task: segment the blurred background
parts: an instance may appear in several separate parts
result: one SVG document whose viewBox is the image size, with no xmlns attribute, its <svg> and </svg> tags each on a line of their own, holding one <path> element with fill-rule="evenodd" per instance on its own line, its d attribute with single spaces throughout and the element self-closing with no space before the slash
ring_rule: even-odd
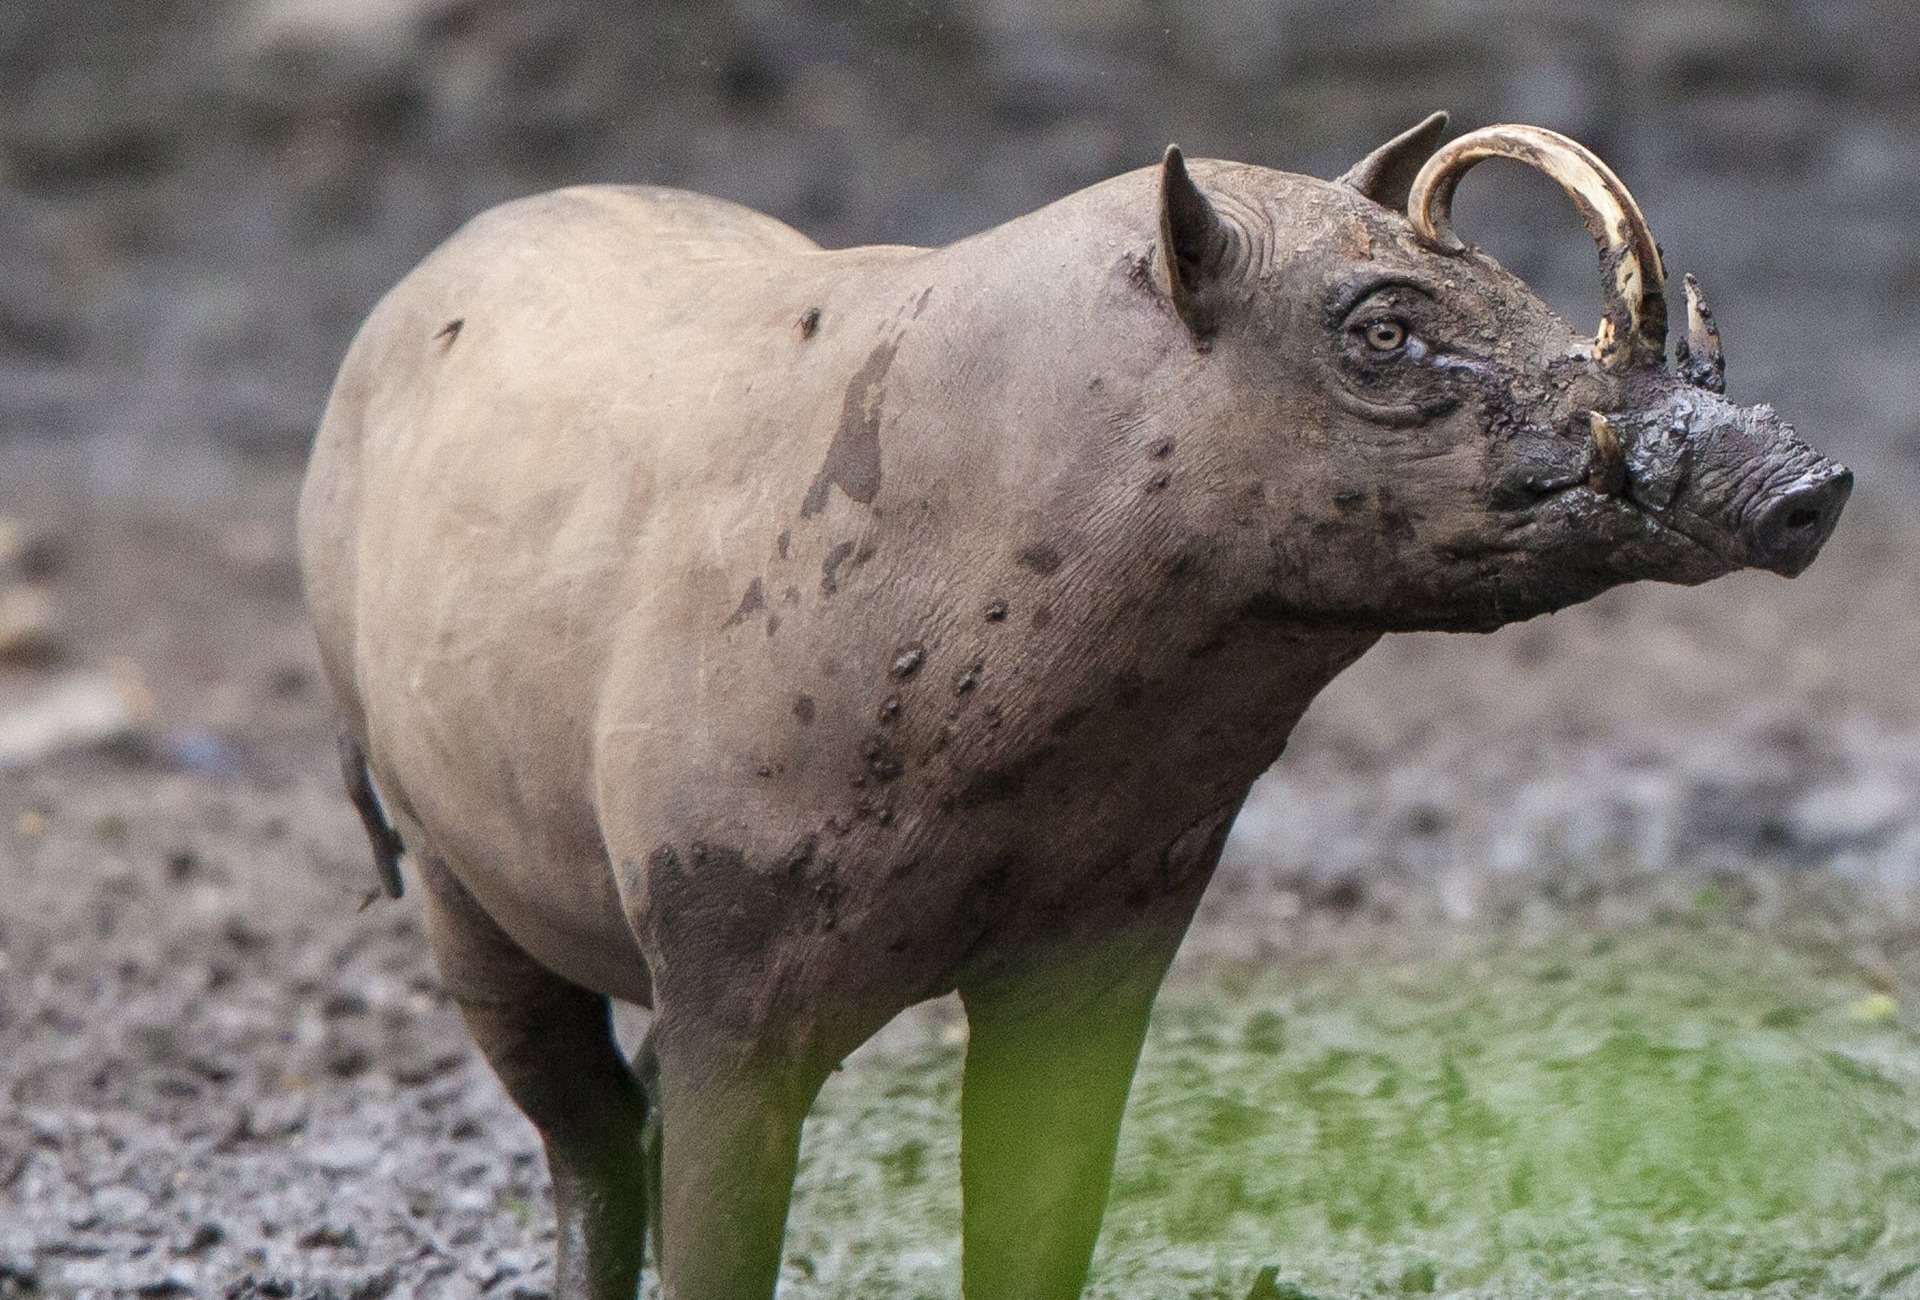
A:
<svg viewBox="0 0 1920 1300">
<path fill-rule="evenodd" d="M 1169 140 L 1200 153 L 1329 176 L 1436 106 L 1451 109 L 1458 130 L 1505 119 L 1538 122 L 1582 138 L 1631 182 L 1676 268 L 1700 273 L 1723 317 L 1742 394 L 1775 400 L 1878 483 L 1915 463 L 1913 345 L 1920 278 L 1920 233 L 1907 217 L 1920 156 L 1914 133 L 1920 13 L 1898 2 L 1551 5 L 1524 0 L 1284 0 L 859 0 L 523 4 L 446 0 L 10 0 L 0 17 L 0 438 L 11 463 L 49 462 L 89 492 L 149 500 L 216 500 L 247 474 L 297 467 L 350 331 L 382 291 L 464 219 L 508 197 L 581 180 L 639 181 L 695 188 L 769 211 L 826 243 L 947 243 L 1158 156 Z M 1563 200 L 1530 177 L 1482 175 L 1465 188 L 1473 233 L 1582 317 L 1593 314 L 1592 256 Z"/>
<path fill-rule="evenodd" d="M 715 193 L 772 213 L 827 244 L 949 242 L 1159 156 L 1165 145 L 1329 177 L 1436 107 L 1460 130 L 1509 119 L 1555 127 L 1593 146 L 1634 189 L 1675 273 L 1700 275 L 1726 338 L 1731 396 L 1773 403 L 1813 443 L 1853 465 L 1860 485 L 1827 555 L 1796 583 L 1748 574 L 1698 590 L 1632 589 L 1490 637 L 1394 637 L 1329 690 L 1250 802 L 1189 953 L 1194 964 L 1296 949 L 1363 926 L 1443 929 L 1538 913 L 1600 924 L 1718 902 L 1745 924 L 1822 917 L 1832 970 L 1895 1002 L 1913 972 L 1920 859 L 1920 221 L 1920 7 L 1892 0 L 1559 4 L 1538 0 L 654 0 L 5 0 L 0 35 L 0 1087 L 0 1292 L 145 1285 L 307 1265 L 462 1294 L 508 1294 L 541 1268 L 541 1181 L 531 1145 L 465 1051 L 421 958 L 411 904 L 353 915 L 371 875 L 332 767 L 330 724 L 298 602 L 290 516 L 307 445 L 351 332 L 384 290 L 467 217 L 509 197 L 580 181 L 651 182 Z M 1458 222 L 1579 325 L 1598 318 L 1595 254 L 1569 204 L 1543 179 L 1497 163 L 1462 186 Z M 399 1226 L 342 1226 L 348 1196 L 394 1206 Z M 462 1123 L 518 1135 L 477 1151 Z"/>
</svg>

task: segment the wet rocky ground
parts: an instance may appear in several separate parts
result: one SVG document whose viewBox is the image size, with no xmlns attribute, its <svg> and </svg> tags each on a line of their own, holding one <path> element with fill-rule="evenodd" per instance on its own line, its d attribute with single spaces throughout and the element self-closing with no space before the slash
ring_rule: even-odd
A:
<svg viewBox="0 0 1920 1300">
<path fill-rule="evenodd" d="M 1768 401 L 1861 472 L 1861 489 L 1826 557 L 1798 582 L 1748 575 L 1697 590 L 1635 589 L 1489 637 L 1394 637 L 1326 692 L 1249 804 L 1157 1022 L 1137 1089 L 1094 1294 L 1241 1297 L 1273 1266 L 1272 1295 L 1920 1295 L 1913 1144 L 1920 891 L 1920 465 L 1916 103 L 1920 10 L 1895 4 L 1201 3 L 613 4 L 282 0 L 14 0 L 0 8 L 0 507 L 39 542 L 0 557 L 0 642 L 18 588 L 41 591 L 58 625 L 47 646 L 0 664 L 0 724 L 65 683 L 107 684 L 127 717 L 112 740 L 29 763 L 0 758 L 0 1296 L 535 1296 L 548 1286 L 552 1227 L 536 1140 L 476 1061 L 426 962 L 412 901 L 374 903 L 360 833 L 343 799 L 291 562 L 290 481 L 349 331 L 382 289 L 466 215 L 509 195 L 581 179 L 680 183 L 764 207 L 828 242 L 949 240 L 1182 145 L 1327 175 L 1435 105 L 1465 125 L 1531 119 L 1583 136 L 1628 177 L 1676 267 L 1703 274 L 1727 334 L 1735 396 Z M 940 1003 L 897 1024 L 829 1085 L 810 1130 L 784 1285 L 790 1297 L 954 1295 L 953 1105 L 962 1027 Z M 1557 195 L 1490 167 L 1461 193 L 1461 223 L 1581 320 L 1593 311 L 1591 248 Z"/>
</svg>

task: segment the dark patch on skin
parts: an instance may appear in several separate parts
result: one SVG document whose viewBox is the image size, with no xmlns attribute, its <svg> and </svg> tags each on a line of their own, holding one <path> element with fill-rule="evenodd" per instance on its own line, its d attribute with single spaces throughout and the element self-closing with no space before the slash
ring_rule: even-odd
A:
<svg viewBox="0 0 1920 1300">
<path fill-rule="evenodd" d="M 878 720 L 883 723 L 892 723 L 898 716 L 901 709 L 901 699 L 897 696 L 888 696 L 881 704 L 877 712 Z"/>
<path fill-rule="evenodd" d="M 776 540 L 776 552 L 779 559 L 788 559 L 791 539 L 790 530 L 782 529 Z"/>
<path fill-rule="evenodd" d="M 1153 293 L 1158 289 L 1154 272 L 1154 260 L 1150 252 L 1138 252 L 1128 256 L 1125 260 L 1126 277 L 1136 289 Z"/>
<path fill-rule="evenodd" d="M 990 603 L 983 614 L 988 622 L 1004 622 L 1009 614 L 1009 604 L 1003 600 L 997 600 Z"/>
<path fill-rule="evenodd" d="M 1042 543 L 1026 547 L 1016 555 L 1016 562 L 1022 567 L 1042 576 L 1050 575 L 1059 569 L 1063 562 L 1063 557 L 1057 549 L 1050 545 Z"/>
<path fill-rule="evenodd" d="M 1038 630 L 1043 630 L 1051 625 L 1052 615 L 1050 607 L 1043 605 L 1035 609 L 1030 621 L 1032 627 Z"/>
<path fill-rule="evenodd" d="M 799 875 L 815 858 L 818 846 L 818 836 L 810 832 L 801 835 L 780 859 L 775 863 L 775 869 L 790 876 Z"/>
<path fill-rule="evenodd" d="M 442 342 L 444 349 L 450 349 L 457 339 L 464 326 L 464 318 L 454 318 L 443 325 L 432 337 L 437 341 Z"/>
<path fill-rule="evenodd" d="M 1170 474 L 1160 473 L 1148 481 L 1145 491 L 1156 492 L 1166 489 L 1170 484 Z"/>
<path fill-rule="evenodd" d="M 1302 616 L 1302 610 L 1296 604 L 1273 592 L 1265 592 L 1252 597 L 1242 605 L 1235 615 L 1236 621 L 1259 623 L 1284 624 L 1298 621 Z"/>
<path fill-rule="evenodd" d="M 1007 911 L 1011 902 L 1009 886 L 1015 872 L 1022 864 L 1021 855 L 1009 850 L 996 855 L 983 869 L 961 899 L 961 926 L 974 934 L 976 944 Z"/>
<path fill-rule="evenodd" d="M 1146 686 L 1145 680 L 1138 673 L 1125 672 L 1116 676 L 1114 684 L 1114 702 L 1120 709 L 1129 710 L 1138 706 L 1144 698 Z"/>
<path fill-rule="evenodd" d="M 1354 509 L 1365 503 L 1366 493 L 1364 489 L 1358 488 L 1345 488 L 1336 492 L 1333 499 L 1335 505 L 1343 511 Z"/>
<path fill-rule="evenodd" d="M 1069 735 L 1081 725 L 1092 712 L 1091 706 L 1079 706 L 1064 713 L 1051 724 L 1050 732 L 1053 736 L 1063 738 Z"/>
<path fill-rule="evenodd" d="M 695 871 L 725 870 L 731 872 L 743 871 L 745 867 L 745 855 L 739 850 L 729 846 L 709 844 L 703 841 L 694 841 L 689 847 L 692 864 Z"/>
<path fill-rule="evenodd" d="M 809 725 L 814 721 L 816 714 L 816 705 L 814 699 L 808 694 L 798 694 L 795 699 L 792 708 L 793 714 L 802 725 Z"/>
<path fill-rule="evenodd" d="M 911 313 L 910 319 L 917 319 L 927 304 L 934 290 L 932 286 L 927 286 L 919 296 L 915 303 Z"/>
<path fill-rule="evenodd" d="M 867 773 L 880 783 L 890 782 L 903 774 L 904 766 L 895 755 L 890 737 L 878 731 L 869 734 L 863 742 L 861 752 Z"/>
<path fill-rule="evenodd" d="M 881 480 L 880 430 L 885 378 L 898 346 L 898 339 L 878 345 L 847 386 L 839 425 L 820 470 L 803 501 L 801 515 L 809 518 L 824 509 L 832 488 L 837 485 L 851 500 L 869 506 L 879 491 Z"/>
<path fill-rule="evenodd" d="M 770 614 L 767 619 L 766 624 L 766 635 L 770 640 L 776 633 L 780 625 L 780 617 L 776 614 Z"/>
<path fill-rule="evenodd" d="M 855 542 L 845 541 L 835 544 L 823 559 L 820 589 L 824 596 L 833 596 L 839 590 L 838 571 L 841 566 L 855 550 Z"/>
<path fill-rule="evenodd" d="M 1027 778 L 1054 754 L 1053 745 L 1044 745 L 1026 757 L 978 773 L 960 791 L 953 803 L 964 808 L 980 808 L 1018 798 L 1027 787 Z"/>
<path fill-rule="evenodd" d="M 1170 456 L 1175 449 L 1176 440 L 1170 436 L 1157 439 L 1149 448 L 1149 454 L 1156 459 L 1164 459 Z"/>
<path fill-rule="evenodd" d="M 1408 509 L 1395 505 L 1392 490 L 1383 487 L 1378 490 L 1379 509 L 1378 516 L 1382 531 L 1390 542 L 1409 542 L 1415 539 L 1417 532 L 1414 516 Z"/>
<path fill-rule="evenodd" d="M 1263 483 L 1256 481 L 1248 484 L 1238 500 L 1231 520 L 1238 527 L 1249 527 L 1261 521 L 1266 501 L 1266 491 Z"/>
<path fill-rule="evenodd" d="M 963 696 L 973 691 L 979 684 L 984 665 L 983 660 L 976 660 L 962 668 L 956 677 L 954 691 L 957 696 Z"/>
<path fill-rule="evenodd" d="M 814 336 L 818 329 L 821 317 L 820 307 L 814 306 L 808 308 L 800 317 L 795 325 L 801 340 L 809 340 Z"/>
<path fill-rule="evenodd" d="M 801 600 L 801 595 L 797 586 L 789 585 L 784 589 L 782 598 L 784 602 L 790 605 L 798 605 Z"/>
<path fill-rule="evenodd" d="M 736 610 L 724 624 L 724 628 L 731 628 L 740 624 L 752 615 L 765 607 L 762 578 L 756 577 L 749 583 Z"/>
<path fill-rule="evenodd" d="M 950 745 L 955 735 L 954 728 L 950 725 L 943 724 L 935 736 L 932 744 L 927 752 L 920 760 L 922 766 L 927 766 L 934 756 L 946 750 Z"/>
<path fill-rule="evenodd" d="M 866 564 L 874 558 L 877 553 L 877 544 L 870 539 L 862 541 L 852 558 L 852 565 L 856 567 Z"/>
<path fill-rule="evenodd" d="M 889 674 L 898 679 L 907 679 L 916 674 L 926 659 L 925 646 L 917 641 L 900 647 L 889 667 Z"/>
<path fill-rule="evenodd" d="M 795 891 L 788 876 L 753 867 L 738 847 L 696 840 L 686 846 L 684 861 L 669 845 L 653 850 L 648 884 L 653 922 L 678 951 L 699 952 L 702 971 L 718 974 L 729 982 L 724 987 L 759 987 L 778 936 L 794 921 Z M 768 1010 L 735 1003 L 711 1009 L 728 1029 L 740 1027 Z"/>
<path fill-rule="evenodd" d="M 814 929 L 821 931 L 830 931 L 834 929 L 837 921 L 838 904 L 844 893 L 844 888 L 837 877 L 834 865 L 829 859 L 813 885 Z"/>
</svg>

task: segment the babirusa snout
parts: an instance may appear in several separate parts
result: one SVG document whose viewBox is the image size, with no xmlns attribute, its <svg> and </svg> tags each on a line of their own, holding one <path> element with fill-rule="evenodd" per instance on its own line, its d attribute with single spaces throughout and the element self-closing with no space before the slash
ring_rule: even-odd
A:
<svg viewBox="0 0 1920 1300">
<path fill-rule="evenodd" d="M 1767 491 L 1747 513 L 1743 539 L 1751 564 L 1788 577 L 1796 576 L 1810 565 L 1833 531 L 1851 491 L 1854 476 L 1845 466 L 1817 456 L 1809 467 Z"/>
<path fill-rule="evenodd" d="M 1673 386 L 1667 401 L 1642 412 L 1593 415 L 1596 450 L 1605 439 L 1598 427 L 1605 423 L 1618 430 L 1625 453 L 1623 503 L 1719 557 L 1727 565 L 1757 567 L 1791 577 L 1805 570 L 1834 531 L 1853 485 L 1852 471 L 1808 447 L 1768 406 L 1739 407 L 1694 388 Z M 1589 450 L 1589 466 L 1602 464 L 1599 451 Z"/>
<path fill-rule="evenodd" d="M 1432 155 L 1416 176 L 1408 200 L 1408 217 L 1418 233 L 1446 252 L 1464 249 L 1452 226 L 1451 203 L 1461 177 L 1474 166 L 1488 158 L 1509 158 L 1539 170 L 1559 183 L 1575 203 L 1601 251 L 1605 313 L 1594 344 L 1601 363 L 1612 372 L 1660 366 L 1665 358 L 1667 322 L 1664 271 L 1658 249 L 1640 209 L 1620 179 L 1594 153 L 1564 135 L 1536 126 L 1509 124 L 1486 127 L 1455 139 Z"/>
</svg>

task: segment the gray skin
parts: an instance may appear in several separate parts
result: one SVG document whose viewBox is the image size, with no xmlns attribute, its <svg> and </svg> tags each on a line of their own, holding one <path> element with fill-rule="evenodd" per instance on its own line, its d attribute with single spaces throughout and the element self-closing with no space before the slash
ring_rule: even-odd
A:
<svg viewBox="0 0 1920 1300">
<path fill-rule="evenodd" d="M 1389 630 L 1491 630 L 1640 578 L 1694 584 L 1748 563 L 1797 573 L 1833 529 L 1850 480 L 1774 419 L 1654 369 L 1614 373 L 1519 281 L 1483 254 L 1423 244 L 1400 211 L 1438 119 L 1399 137 L 1334 184 L 1230 162 L 1166 160 L 949 247 L 822 250 L 779 222 L 713 199 L 659 189 L 583 187 L 505 205 L 471 222 L 381 302 L 351 348 L 322 425 L 300 511 L 302 561 L 323 660 L 345 716 L 355 793 L 389 869 L 402 844 L 419 869 L 433 954 L 483 1053 L 545 1139 L 560 1220 L 558 1295 L 632 1297 L 650 1230 L 670 1300 L 749 1300 L 773 1293 L 802 1118 L 832 1067 L 905 1006 L 958 989 L 970 1023 L 963 1103 L 964 1281 L 969 1300 L 1062 1300 L 1080 1293 L 1104 1204 L 1121 1111 L 1151 1005 L 1243 798 L 1319 690 Z M 654 1008 L 648 1041 L 631 1069 L 609 1033 L 609 997 Z M 1628 466 L 1596 491 L 1587 411 L 1607 412 Z"/>
</svg>

